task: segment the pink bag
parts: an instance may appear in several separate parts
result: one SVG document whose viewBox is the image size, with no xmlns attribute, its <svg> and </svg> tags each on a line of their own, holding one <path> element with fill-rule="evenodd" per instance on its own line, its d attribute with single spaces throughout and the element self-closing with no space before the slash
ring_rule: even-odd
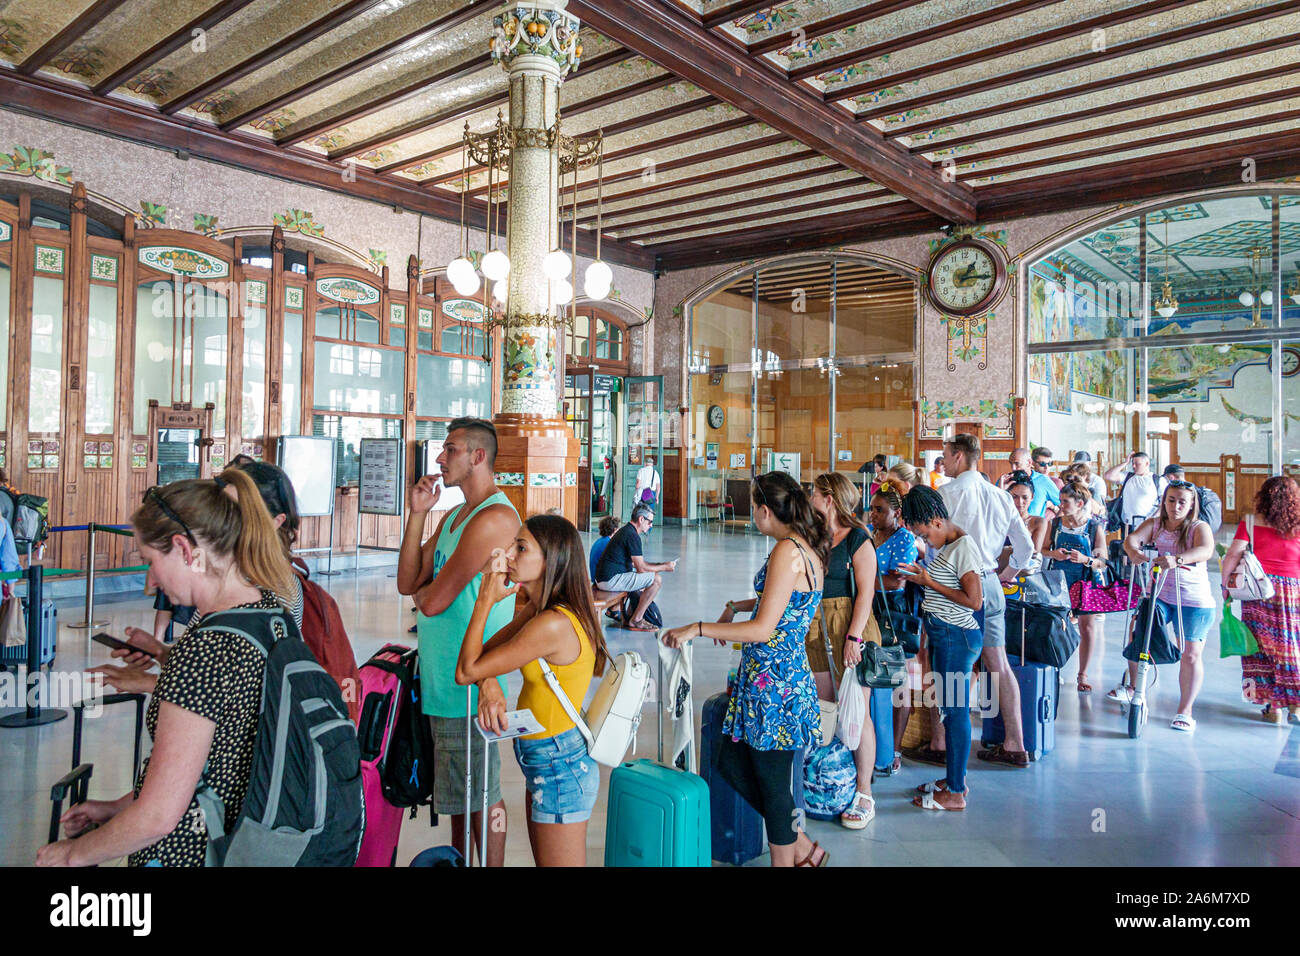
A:
<svg viewBox="0 0 1300 956">
<path fill-rule="evenodd" d="M 1141 598 L 1141 589 L 1134 589 L 1130 596 L 1129 582 L 1117 581 L 1107 585 L 1101 585 L 1085 578 L 1072 584 L 1069 591 L 1072 608 L 1077 612 L 1083 614 L 1123 612 L 1136 608 Z"/>
<path fill-rule="evenodd" d="M 366 819 L 365 830 L 355 867 L 393 867 L 405 809 L 389 803 L 384 794 L 382 782 L 382 766 L 398 711 L 396 704 L 401 687 L 400 678 L 394 670 L 383 668 L 383 664 L 397 665 L 407 648 L 401 645 L 388 645 L 360 668 L 361 692 L 361 712 L 358 722 L 358 740 L 362 753 L 361 768 Z"/>
</svg>

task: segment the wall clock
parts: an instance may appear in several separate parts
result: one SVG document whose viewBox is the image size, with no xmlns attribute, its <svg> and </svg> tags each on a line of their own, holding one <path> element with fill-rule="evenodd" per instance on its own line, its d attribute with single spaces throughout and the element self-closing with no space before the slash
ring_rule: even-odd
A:
<svg viewBox="0 0 1300 956">
<path fill-rule="evenodd" d="M 719 429 L 723 426 L 725 418 L 724 410 L 721 406 L 713 405 L 708 408 L 707 417 L 709 426 L 714 429 Z"/>
<path fill-rule="evenodd" d="M 927 273 L 927 296 L 936 308 L 948 315 L 967 316 L 985 313 L 1000 299 L 1006 287 L 1007 274 L 1001 255 L 992 245 L 980 240 L 969 238 L 951 243 L 939 250 L 931 260 Z"/>
<path fill-rule="evenodd" d="M 1285 347 L 1281 350 L 1282 356 L 1282 377 L 1289 378 L 1295 376 L 1300 370 L 1300 350 L 1292 347 Z M 1268 361 L 1268 367 L 1271 373 L 1273 366 L 1273 360 L 1271 355 Z"/>
</svg>

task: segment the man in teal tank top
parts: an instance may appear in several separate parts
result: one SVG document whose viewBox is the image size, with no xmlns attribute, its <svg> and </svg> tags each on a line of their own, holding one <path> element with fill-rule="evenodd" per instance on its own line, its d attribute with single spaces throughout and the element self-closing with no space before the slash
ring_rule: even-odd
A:
<svg viewBox="0 0 1300 956">
<path fill-rule="evenodd" d="M 493 481 L 497 442 L 493 425 L 482 419 L 461 418 L 450 422 L 443 450 L 436 460 L 442 474 L 425 476 L 410 490 L 406 526 L 399 557 L 397 590 L 404 595 L 414 595 L 419 614 L 417 622 L 423 708 L 431 723 L 435 747 L 434 812 L 451 816 L 453 844 L 469 858 L 463 843 L 465 792 L 466 689 L 455 683 L 456 662 L 484 574 L 494 556 L 512 545 L 520 525 L 519 515 Z M 504 865 L 506 811 L 499 783 L 500 757 L 495 742 L 489 755 L 489 827 L 487 862 L 494 867 Z M 432 537 L 420 544 L 427 517 L 441 496 L 438 477 L 446 487 L 460 487 L 466 502 L 444 515 Z M 505 701 L 504 679 L 495 677 L 469 689 L 471 714 L 477 715 L 480 695 Z M 473 747 L 471 792 L 477 807 L 482 793 L 483 737 L 471 731 Z M 495 605 L 484 630 L 485 641 L 513 619 L 514 600 L 512 596 Z M 476 811 L 472 820 L 475 839 L 481 831 L 481 811 Z"/>
</svg>

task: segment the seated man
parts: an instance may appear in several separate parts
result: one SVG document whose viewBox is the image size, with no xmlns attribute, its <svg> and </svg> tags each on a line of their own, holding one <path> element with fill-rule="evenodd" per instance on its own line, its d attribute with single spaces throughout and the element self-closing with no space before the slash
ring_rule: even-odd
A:
<svg viewBox="0 0 1300 956">
<path fill-rule="evenodd" d="M 645 611 L 661 588 L 660 572 L 674 572 L 678 560 L 652 564 L 644 560 L 640 535 L 648 532 L 653 525 L 655 512 L 648 504 L 642 503 L 634 506 L 630 521 L 614 534 L 597 564 L 596 586 L 602 590 L 614 592 L 641 592 L 635 612 L 626 625 L 631 630 L 649 631 L 654 629 L 644 618 Z"/>
<path fill-rule="evenodd" d="M 599 562 L 610 540 L 619 526 L 618 518 L 612 514 L 602 519 L 598 526 L 599 537 L 592 545 L 589 560 L 589 571 L 593 585 L 597 579 L 596 575 Z"/>
</svg>

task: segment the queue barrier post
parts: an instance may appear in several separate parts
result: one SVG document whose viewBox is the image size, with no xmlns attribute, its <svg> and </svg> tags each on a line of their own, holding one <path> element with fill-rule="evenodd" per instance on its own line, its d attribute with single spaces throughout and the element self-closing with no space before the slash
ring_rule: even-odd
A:
<svg viewBox="0 0 1300 956">
<path fill-rule="evenodd" d="M 40 563 L 29 567 L 23 575 L 28 579 L 27 612 L 27 663 L 25 705 L 22 712 L 0 717 L 0 728 L 20 728 L 53 723 L 68 716 L 67 710 L 54 708 L 41 708 L 40 658 L 44 567 Z"/>
<path fill-rule="evenodd" d="M 69 626 L 76 630 L 91 629 L 105 626 L 108 622 L 104 620 L 95 621 L 94 616 L 95 549 L 96 533 L 96 525 L 92 523 L 87 526 L 87 548 L 88 546 L 84 620 L 79 623 L 74 623 Z"/>
</svg>

